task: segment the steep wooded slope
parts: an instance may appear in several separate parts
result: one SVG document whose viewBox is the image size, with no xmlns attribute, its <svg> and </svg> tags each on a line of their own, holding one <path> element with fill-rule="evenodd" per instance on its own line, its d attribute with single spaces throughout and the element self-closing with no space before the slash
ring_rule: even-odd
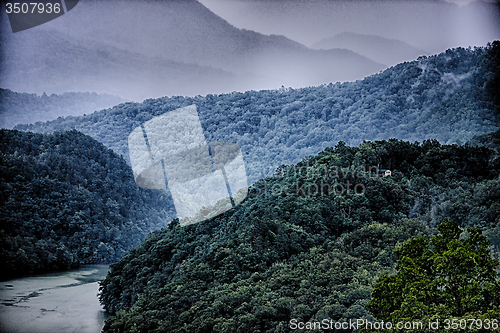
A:
<svg viewBox="0 0 500 333">
<path fill-rule="evenodd" d="M 110 272 L 101 285 L 101 299 L 106 309 L 114 314 L 106 323 L 104 332 L 122 332 L 134 329 L 139 332 L 187 331 L 192 332 L 262 332 L 289 331 L 290 320 L 294 318 L 301 322 L 323 320 L 346 321 L 364 318 L 373 319 L 365 307 L 376 277 L 393 269 L 395 261 L 392 251 L 397 244 L 411 237 L 433 234 L 435 225 L 446 218 L 452 218 L 462 226 L 482 227 L 498 254 L 500 247 L 498 236 L 500 209 L 498 194 L 500 169 L 499 158 L 495 151 L 484 147 L 441 145 L 435 140 L 426 140 L 422 144 L 392 140 L 363 143 L 357 147 L 350 147 L 341 142 L 334 148 L 328 148 L 316 156 L 304 159 L 297 165 L 281 166 L 274 175 L 254 184 L 246 201 L 223 215 L 183 228 L 175 221 L 162 231 L 153 233 L 138 247 L 130 251 Z M 392 176 L 382 177 L 365 167 L 378 164 L 392 170 Z"/>
<path fill-rule="evenodd" d="M 168 204 L 171 199 L 165 192 L 143 190 L 135 184 L 131 169 L 122 158 L 95 140 L 77 131 L 59 132 L 52 134 L 38 134 L 7 130 L 0 130 L 0 257 L 3 267 L 0 278 L 4 279 L 9 277 L 77 267 L 81 264 L 105 262 L 113 262 L 122 257 L 129 248 L 137 245 L 150 232 L 166 225 L 172 218 L 174 213 Z"/>
</svg>

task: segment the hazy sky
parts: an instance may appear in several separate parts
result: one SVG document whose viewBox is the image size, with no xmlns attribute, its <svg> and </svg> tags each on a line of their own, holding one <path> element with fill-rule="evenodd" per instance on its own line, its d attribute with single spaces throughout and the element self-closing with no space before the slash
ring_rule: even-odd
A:
<svg viewBox="0 0 500 333">
<path fill-rule="evenodd" d="M 469 3 L 475 1 L 473 0 L 445 0 L 446 2 L 453 3 L 460 5 L 465 5 Z M 486 0 L 484 1 L 493 3 L 497 0 Z"/>
<path fill-rule="evenodd" d="M 355 80 L 401 62 L 417 59 L 421 55 L 437 53 L 456 46 L 483 46 L 488 42 L 500 38 L 500 17 L 492 4 L 471 4 L 460 6 L 440 0 L 255 0 L 146 1 L 126 0 L 107 1 L 81 0 L 77 7 L 61 17 L 31 29 L 12 34 L 5 12 L 0 13 L 0 38 L 5 37 L 0 46 L 0 87 L 16 91 L 58 93 L 66 91 L 87 91 L 113 94 L 131 100 L 170 95 L 192 95 L 256 89 L 273 89 L 281 86 L 300 87 L 340 81 Z M 251 30 L 268 35 L 281 35 L 314 49 L 308 50 L 282 37 L 260 35 L 239 29 Z"/>
<path fill-rule="evenodd" d="M 473 1 L 474 0 L 445 0 L 446 2 L 453 3 L 460 5 L 465 5 Z"/>
<path fill-rule="evenodd" d="M 432 53 L 439 52 L 446 48 L 458 46 L 483 45 L 492 40 L 500 38 L 499 13 L 483 6 L 470 5 L 471 0 L 425 1 L 334 1 L 310 0 L 306 1 L 286 0 L 265 1 L 261 0 L 200 0 L 204 5 L 236 27 L 252 30 L 266 34 L 280 34 L 309 46 L 321 40 L 346 31 L 355 33 L 375 35 L 399 40 Z"/>
</svg>

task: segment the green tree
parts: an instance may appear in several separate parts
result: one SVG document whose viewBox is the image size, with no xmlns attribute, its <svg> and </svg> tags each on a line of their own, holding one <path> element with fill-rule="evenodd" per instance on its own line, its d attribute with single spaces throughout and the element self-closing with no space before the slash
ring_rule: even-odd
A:
<svg viewBox="0 0 500 333">
<path fill-rule="evenodd" d="M 498 320 L 500 313 L 500 282 L 496 268 L 499 262 L 490 255 L 489 242 L 479 229 L 467 228 L 465 233 L 452 221 L 447 219 L 438 226 L 439 234 L 429 239 L 425 237 L 413 238 L 394 250 L 397 258 L 396 275 L 382 275 L 377 281 L 372 293 L 372 298 L 366 306 L 377 319 L 391 322 L 420 320 L 424 322 L 432 318 L 448 319 L 453 318 L 474 318 L 480 316 Z"/>
</svg>

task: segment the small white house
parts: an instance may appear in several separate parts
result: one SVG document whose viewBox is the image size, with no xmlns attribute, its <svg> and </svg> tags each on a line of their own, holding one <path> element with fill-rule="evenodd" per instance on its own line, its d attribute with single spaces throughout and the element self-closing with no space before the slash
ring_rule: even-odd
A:
<svg viewBox="0 0 500 333">
<path fill-rule="evenodd" d="M 379 169 L 379 175 L 382 177 L 386 177 L 391 176 L 392 173 L 391 170 L 385 169 Z"/>
</svg>

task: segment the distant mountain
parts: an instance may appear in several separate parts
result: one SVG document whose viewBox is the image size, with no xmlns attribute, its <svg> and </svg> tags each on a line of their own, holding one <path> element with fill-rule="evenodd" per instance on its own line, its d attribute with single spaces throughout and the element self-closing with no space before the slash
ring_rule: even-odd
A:
<svg viewBox="0 0 500 333">
<path fill-rule="evenodd" d="M 8 89 L 0 89 L 0 128 L 11 128 L 18 124 L 31 124 L 36 122 L 53 120 L 59 117 L 72 116 L 79 116 L 92 113 L 97 110 L 106 109 L 126 101 L 120 97 L 111 95 L 91 93 L 66 93 L 59 95 L 53 94 L 49 96 L 44 93 L 41 97 L 35 94 L 21 93 L 14 92 Z"/>
<path fill-rule="evenodd" d="M 123 96 L 131 100 L 142 100 L 147 97 L 174 94 L 188 95 L 196 93 L 206 94 L 212 89 L 226 91 L 234 84 L 235 75 L 219 69 L 149 57 L 134 52 L 121 50 L 103 43 L 92 41 L 77 41 L 56 31 L 32 31 L 28 30 L 9 37 L 9 41 L 4 44 L 9 46 L 0 49 L 4 61 L 0 66 L 0 85 L 16 91 L 43 93 L 62 93 L 70 91 L 92 91 Z"/>
<path fill-rule="evenodd" d="M 54 121 L 32 125 L 18 125 L 17 129 L 37 132 L 76 129 L 95 138 L 128 160 L 127 137 L 138 126 L 154 117 L 175 109 L 193 104 L 197 106 L 201 123 L 208 142 L 230 142 L 238 144 L 242 149 L 250 184 L 271 173 L 280 165 L 294 163 L 306 156 L 314 154 L 342 140 L 351 145 L 359 144 L 365 140 L 379 140 L 395 138 L 413 141 L 434 138 L 443 143 L 464 143 L 476 135 L 498 130 L 500 123 L 500 112 L 498 104 L 498 66 L 496 60 L 500 58 L 500 41 L 486 47 L 471 49 L 457 48 L 432 57 L 422 57 L 415 61 L 403 63 L 359 81 L 333 84 L 297 89 L 285 89 L 189 97 L 175 97 L 146 100 L 142 103 L 126 103 L 85 116 L 58 119 Z"/>
<path fill-rule="evenodd" d="M 1 280 L 17 276 L 71 268 L 90 263 L 114 262 L 123 256 L 128 249 L 139 244 L 148 233 L 164 226 L 173 218 L 174 210 L 168 203 L 172 199 L 164 192 L 142 189 L 135 185 L 132 171 L 122 158 L 95 140 L 77 131 L 61 132 L 50 134 L 38 134 L 7 130 L 0 130 L 0 196 L 0 260 L 4 268 L 0 273 Z"/>
<path fill-rule="evenodd" d="M 402 41 L 433 54 L 441 52 L 449 48 L 485 45 L 488 42 L 500 39 L 500 6 L 498 1 L 486 0 L 473 1 L 463 7 L 449 1 L 439 0 L 425 0 L 399 1 L 377 0 L 366 1 L 298 0 L 200 0 L 205 5 L 233 25 L 265 34 L 277 34 L 285 36 L 306 45 L 311 45 L 321 40 L 346 31 L 352 31 L 360 34 L 382 36 Z"/>
<path fill-rule="evenodd" d="M 314 49 L 330 49 L 339 48 L 348 49 L 375 61 L 386 65 L 391 66 L 401 62 L 415 60 L 420 56 L 428 54 L 427 52 L 416 48 L 404 42 L 398 40 L 385 38 L 380 36 L 366 35 L 349 32 L 344 32 L 329 38 L 326 38 L 310 47 Z"/>
<path fill-rule="evenodd" d="M 0 67 L 0 85 L 13 90 L 34 92 L 93 91 L 114 94 L 133 100 L 170 95 L 193 95 L 255 89 L 277 88 L 281 86 L 306 86 L 332 82 L 358 79 L 381 70 L 384 66 L 350 51 L 342 50 L 316 51 L 281 36 L 267 36 L 252 31 L 237 29 L 194 0 L 172 1 L 102 1 L 83 0 L 73 10 L 62 17 L 30 30 L 12 34 L 7 25 L 3 23 L 2 52 L 3 63 Z"/>
</svg>

